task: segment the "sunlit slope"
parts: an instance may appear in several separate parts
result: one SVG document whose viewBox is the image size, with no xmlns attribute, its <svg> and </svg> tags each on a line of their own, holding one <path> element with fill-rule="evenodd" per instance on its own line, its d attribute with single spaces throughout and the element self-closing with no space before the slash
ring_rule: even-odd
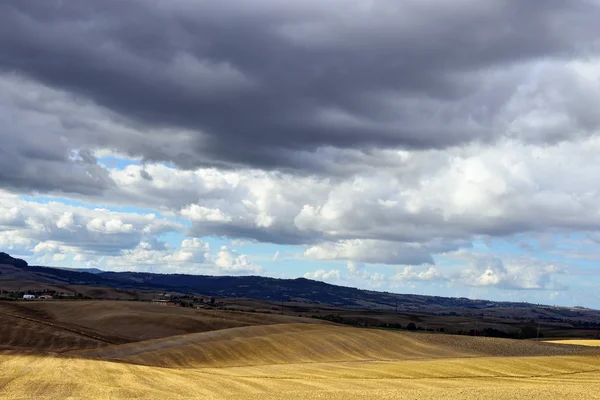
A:
<svg viewBox="0 0 600 400">
<path fill-rule="evenodd" d="M 229 312 L 199 311 L 132 302 L 106 302 L 23 302 L 0 306 L 0 341 L 8 350 L 0 351 L 0 399 L 227 399 L 287 400 L 316 399 L 348 400 L 353 399 L 600 399 L 600 348 L 539 342 L 356 328 L 285 316 Z M 101 340 L 121 337 L 129 341 L 115 345 Z M 165 336 L 172 332 L 182 332 L 174 336 Z"/>
<path fill-rule="evenodd" d="M 351 328 L 346 327 L 302 324 L 283 324 L 281 325 L 255 326 L 179 336 L 119 346 L 112 346 L 104 350 L 88 351 L 79 354 L 90 357 L 109 360 L 117 360 L 130 363 L 166 367 L 224 367 L 242 365 L 327 362 L 445 357 L 465 357 L 473 354 L 423 342 L 414 337 L 386 331 Z"/>
<path fill-rule="evenodd" d="M 440 359 L 410 361 L 301 364 L 224 368 L 182 369 L 161 368 L 93 360 L 0 355 L 0 398 L 15 399 L 43 398 L 48 399 L 117 399 L 128 398 L 151 399 L 258 399 L 262 400 L 279 399 L 293 400 L 298 399 L 520 399 L 595 399 L 600 391 L 600 359 L 596 357 L 529 357 Z"/>
<path fill-rule="evenodd" d="M 600 347 L 600 340 L 583 340 L 571 339 L 568 339 L 564 340 L 555 340 L 545 341 L 548 343 L 562 344 L 569 345 L 587 346 L 592 347 Z"/>
<path fill-rule="evenodd" d="M 17 399 L 115 399 L 128 398 L 151 399 L 284 399 L 288 400 L 313 399 L 497 399 L 599 399 L 600 387 L 600 350 L 589 347 L 522 341 L 363 329 L 332 325 L 294 323 L 273 325 L 240 327 L 110 346 L 92 350 L 73 351 L 62 357 L 14 355 L 0 355 L 0 398 Z"/>
<path fill-rule="evenodd" d="M 557 355 L 590 353 L 591 350 L 541 343 L 482 338 L 459 337 L 446 335 L 416 334 L 328 325 L 294 324 L 254 326 L 178 336 L 74 353 L 79 356 L 97 359 L 118 361 L 151 366 L 170 367 L 229 367 L 233 366 L 377 360 L 399 360 L 455 358 L 494 355 L 512 356 L 523 355 Z"/>
</svg>

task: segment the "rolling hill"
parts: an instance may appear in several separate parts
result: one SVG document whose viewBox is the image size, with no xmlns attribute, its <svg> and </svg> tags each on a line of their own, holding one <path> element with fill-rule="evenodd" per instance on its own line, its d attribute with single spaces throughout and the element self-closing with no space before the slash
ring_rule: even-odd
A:
<svg viewBox="0 0 600 400">
<path fill-rule="evenodd" d="M 531 399 L 594 398 L 600 389 L 600 348 L 533 341 L 418 333 L 349 327 L 322 321 L 275 314 L 270 315 L 219 310 L 195 310 L 140 302 L 83 301 L 0 302 L 0 399 L 9 399 L 112 399 L 116 398 L 165 399 L 323 399 L 494 399 L 498 398 Z"/>
<path fill-rule="evenodd" d="M 194 294 L 224 298 L 244 298 L 275 302 L 288 301 L 332 305 L 338 307 L 358 309 L 411 311 L 423 311 L 434 314 L 451 312 L 460 314 L 473 313 L 479 310 L 504 308 L 509 309 L 531 310 L 533 304 L 517 302 L 499 302 L 435 296 L 413 295 L 371 291 L 335 285 L 303 278 L 291 279 L 283 279 L 255 276 L 211 276 L 176 274 L 159 274 L 139 272 L 90 272 L 29 265 L 23 260 L 15 259 L 4 253 L 0 253 L 0 285 L 9 285 L 16 282 L 11 288 L 24 287 L 23 283 L 34 283 L 46 285 L 69 285 L 111 288 L 129 292 L 131 297 L 135 297 L 135 291 L 157 291 Z M 592 310 L 580 309 L 574 311 L 567 308 L 547 308 L 543 311 L 551 318 L 577 317 L 600 323 L 600 313 Z"/>
<path fill-rule="evenodd" d="M 176 336 L 73 353 L 88 358 L 125 362 L 133 364 L 174 368 L 195 368 L 248 366 L 305 363 L 426 360 L 473 357 L 500 356 L 504 357 L 535 356 L 600 355 L 600 350 L 593 350 L 579 346 L 564 346 L 543 342 L 517 342 L 508 339 L 474 338 L 445 335 L 433 335 L 322 325 L 286 323 L 273 325 L 251 326 Z"/>
<path fill-rule="evenodd" d="M 42 351 L 65 351 L 70 349 L 99 347 L 111 344 L 115 345 L 192 333 L 214 331 L 224 329 L 257 325 L 263 326 L 272 324 L 293 323 L 299 324 L 308 323 L 314 324 L 315 320 L 275 314 L 268 315 L 234 312 L 217 312 L 210 310 L 196 310 L 185 308 L 160 306 L 145 302 L 101 301 L 63 301 L 61 302 L 0 302 L 0 346 L 36 349 Z M 59 340 L 65 339 L 66 343 L 59 349 L 55 348 L 54 339 Z M 84 342 L 85 346 L 78 342 L 70 346 L 68 341 L 73 338 Z"/>
</svg>

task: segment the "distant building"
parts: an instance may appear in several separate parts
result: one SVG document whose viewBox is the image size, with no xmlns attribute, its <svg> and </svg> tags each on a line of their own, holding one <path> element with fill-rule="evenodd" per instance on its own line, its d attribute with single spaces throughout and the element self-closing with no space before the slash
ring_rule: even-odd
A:
<svg viewBox="0 0 600 400">
<path fill-rule="evenodd" d="M 39 299 L 46 300 L 54 299 L 53 298 L 53 296 L 49 295 L 43 295 L 39 296 Z"/>
<path fill-rule="evenodd" d="M 172 301 L 168 300 L 157 299 L 153 299 L 152 298 L 151 303 L 161 305 L 168 306 L 173 306 L 176 304 Z"/>
<path fill-rule="evenodd" d="M 35 299 L 36 297 L 35 295 L 29 294 L 25 294 L 23 297 L 23 299 L 27 299 L 25 300 L 31 299 Z"/>
</svg>

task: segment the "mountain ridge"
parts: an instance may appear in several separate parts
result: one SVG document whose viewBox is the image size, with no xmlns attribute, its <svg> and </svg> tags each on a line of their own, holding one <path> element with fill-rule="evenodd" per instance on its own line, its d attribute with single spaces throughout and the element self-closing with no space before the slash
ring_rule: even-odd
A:
<svg viewBox="0 0 600 400">
<path fill-rule="evenodd" d="M 399 309 L 406 311 L 411 310 L 428 309 L 509 307 L 524 308 L 532 307 L 533 304 L 524 302 L 502 302 L 485 300 L 410 294 L 401 294 L 368 290 L 336 285 L 304 278 L 287 279 L 258 276 L 222 276 L 175 274 L 164 274 L 145 272 L 116 272 L 48 267 L 30 265 L 25 261 L 12 257 L 5 253 L 0 253 L 0 280 L 16 279 L 51 284 L 101 286 L 129 290 L 146 290 L 195 294 L 225 298 L 245 298 L 277 302 L 282 301 L 291 301 L 324 304 L 346 308 L 385 310 Z"/>
</svg>

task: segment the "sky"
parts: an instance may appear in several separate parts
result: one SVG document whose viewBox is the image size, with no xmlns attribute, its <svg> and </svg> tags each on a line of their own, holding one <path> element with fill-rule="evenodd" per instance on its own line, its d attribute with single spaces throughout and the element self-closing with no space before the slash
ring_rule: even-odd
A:
<svg viewBox="0 0 600 400">
<path fill-rule="evenodd" d="M 32 264 L 123 271 L 310 278 L 347 286 L 385 291 L 600 308 L 600 112 L 600 0 L 151 0 L 0 0 L 0 249 Z"/>
</svg>

